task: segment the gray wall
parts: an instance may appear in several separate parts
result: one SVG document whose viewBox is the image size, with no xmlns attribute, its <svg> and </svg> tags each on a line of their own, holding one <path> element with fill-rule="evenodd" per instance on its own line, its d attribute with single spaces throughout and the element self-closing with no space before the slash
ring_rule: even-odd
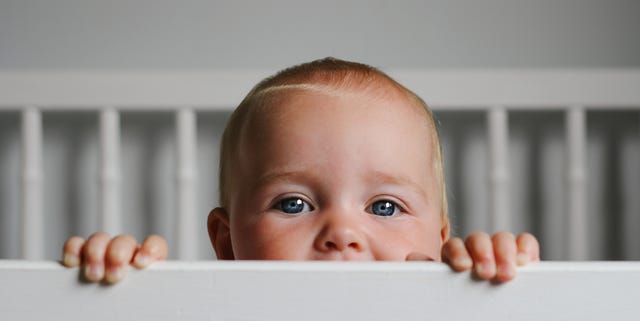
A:
<svg viewBox="0 0 640 321">
<path fill-rule="evenodd" d="M 277 69 L 293 63 L 330 55 L 362 61 L 385 68 L 548 67 L 619 67 L 640 66 L 640 2 L 632 0 L 576 0 L 392 1 L 343 1 L 335 0 L 313 1 L 211 1 L 125 0 L 103 1 L 79 0 L 0 0 L 0 69 L 243 69 L 258 68 Z"/>
<path fill-rule="evenodd" d="M 0 0 L 0 70 L 219 70 L 264 69 L 274 71 L 288 65 L 330 55 L 364 62 L 386 69 L 519 68 L 640 68 L 640 1 L 605 0 L 473 1 L 176 1 Z M 589 114 L 589 167 L 590 171 L 591 259 L 640 259 L 640 247 L 628 243 L 640 229 L 637 196 L 640 190 L 623 191 L 621 186 L 640 186 L 640 116 L 637 111 L 609 115 Z M 45 207 L 47 211 L 47 258 L 56 258 L 63 239 L 72 233 L 87 235 L 95 224 L 97 146 L 94 114 L 45 113 Z M 542 239 L 544 258 L 561 259 L 567 255 L 561 251 L 562 228 L 548 218 L 563 214 L 561 173 L 563 164 L 563 115 L 554 113 L 532 114 L 511 114 L 513 195 L 514 231 L 532 230 Z M 152 232 L 165 234 L 172 242 L 172 211 L 173 126 L 171 115 L 124 114 L 123 121 L 123 172 L 131 180 L 124 184 L 123 211 L 128 219 L 125 231 L 139 237 Z M 486 126 L 483 114 L 439 113 L 455 227 L 459 234 L 482 228 L 488 209 L 486 202 Z M 6 227 L 18 223 L 19 114 L 0 113 L 0 225 Z M 209 113 L 199 121 L 201 186 L 199 206 L 203 214 L 203 229 L 197 232 L 201 240 L 201 258 L 212 257 L 204 229 L 204 216 L 216 202 L 217 139 L 227 113 Z M 13 231 L 0 234 L 0 257 L 18 257 L 17 234 Z"/>
</svg>

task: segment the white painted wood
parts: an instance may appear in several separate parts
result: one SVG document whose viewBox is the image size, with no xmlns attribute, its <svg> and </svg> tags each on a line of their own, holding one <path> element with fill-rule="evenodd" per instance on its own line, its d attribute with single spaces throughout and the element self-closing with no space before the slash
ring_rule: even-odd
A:
<svg viewBox="0 0 640 321">
<path fill-rule="evenodd" d="M 26 259 L 42 259 L 44 256 L 44 227 L 42 187 L 43 183 L 42 142 L 42 119 L 40 110 L 34 107 L 26 107 L 22 113 L 22 138 L 23 142 L 22 151 L 23 156 L 22 159 L 23 166 L 22 171 L 22 199 L 21 242 L 22 240 L 21 256 Z"/>
<path fill-rule="evenodd" d="M 510 230 L 510 214 L 509 201 L 510 197 L 509 186 L 509 159 L 508 146 L 509 142 L 508 135 L 508 115 L 506 109 L 502 106 L 495 106 L 488 110 L 488 133 L 490 149 L 490 166 L 489 175 L 490 195 L 491 199 L 490 212 L 492 232 L 506 230 Z"/>
<path fill-rule="evenodd" d="M 204 221 L 198 219 L 196 204 L 196 193 L 197 185 L 196 174 L 197 168 L 196 161 L 197 157 L 196 152 L 196 139 L 197 135 L 196 120 L 196 114 L 192 109 L 186 108 L 181 108 L 176 113 L 177 158 L 177 171 L 176 175 L 177 187 L 177 212 L 176 223 L 177 257 L 182 260 L 193 260 L 197 258 L 198 250 L 198 243 L 194 232 L 201 228 Z"/>
<path fill-rule="evenodd" d="M 638 320 L 637 301 L 640 296 L 640 262 L 544 262 L 519 268 L 517 278 L 510 283 L 498 285 L 473 280 L 468 273 L 454 273 L 445 264 L 429 262 L 242 262 L 165 262 L 156 264 L 146 271 L 134 271 L 120 284 L 109 286 L 78 282 L 78 269 L 66 269 L 53 262 L 0 261 L 0 319 L 17 321 L 40 320 L 257 320 L 512 320 Z"/>
<path fill-rule="evenodd" d="M 586 117 L 584 108 L 580 105 L 571 107 L 567 110 L 566 117 L 567 159 L 567 204 L 566 219 L 565 223 L 567 239 L 567 258 L 574 260 L 584 260 L 588 259 L 588 226 L 586 186 Z"/>
<path fill-rule="evenodd" d="M 113 108 L 104 108 L 100 114 L 100 136 L 101 146 L 100 169 L 99 186 L 100 184 L 99 221 L 99 230 L 114 235 L 121 233 L 122 229 L 120 183 L 121 179 L 120 158 L 120 119 L 119 112 Z"/>
<path fill-rule="evenodd" d="M 26 105 L 37 105 L 47 109 L 98 109 L 102 106 L 116 106 L 123 109 L 156 109 L 173 110 L 175 106 L 191 106 L 196 109 L 218 109 L 229 110 L 235 107 L 254 84 L 274 71 L 252 71 L 190 72 L 40 72 L 9 71 L 0 72 L 0 109 L 17 109 Z M 503 105 L 513 108 L 535 109 L 540 108 L 563 110 L 565 106 L 577 104 L 590 108 L 637 108 L 640 101 L 640 69 L 551 69 L 547 70 L 513 69 L 509 70 L 436 70 L 424 71 L 388 70 L 389 74 L 421 96 L 435 109 L 477 109 L 484 110 L 486 106 Z"/>
</svg>

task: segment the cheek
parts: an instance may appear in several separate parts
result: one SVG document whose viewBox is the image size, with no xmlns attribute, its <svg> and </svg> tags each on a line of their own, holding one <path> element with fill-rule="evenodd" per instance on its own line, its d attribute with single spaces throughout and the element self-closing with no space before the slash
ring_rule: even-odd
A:
<svg viewBox="0 0 640 321">
<path fill-rule="evenodd" d="M 303 219 L 282 217 L 278 215 L 264 214 L 257 218 L 253 222 L 235 225 L 236 229 L 232 228 L 231 234 L 234 252 L 236 259 L 245 260 L 303 260 L 308 258 L 308 250 L 312 248 L 313 240 L 311 237 L 312 233 Z"/>
<path fill-rule="evenodd" d="M 374 231 L 375 237 L 371 239 L 372 249 L 377 260 L 394 261 L 404 261 L 409 254 L 418 253 L 427 255 L 437 261 L 440 261 L 440 254 L 442 243 L 440 235 L 440 226 L 431 222 L 426 223 L 420 220 L 412 219 L 398 224 L 382 226 Z"/>
<path fill-rule="evenodd" d="M 441 251 L 443 243 L 441 233 L 441 226 L 438 224 L 432 224 L 427 228 L 428 230 L 425 235 L 424 245 L 426 255 L 427 254 L 432 258 L 437 261 L 441 261 Z"/>
</svg>

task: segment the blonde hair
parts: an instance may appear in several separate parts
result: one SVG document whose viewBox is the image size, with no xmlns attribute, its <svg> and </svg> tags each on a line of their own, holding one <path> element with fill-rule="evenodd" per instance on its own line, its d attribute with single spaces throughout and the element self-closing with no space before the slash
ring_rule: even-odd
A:
<svg viewBox="0 0 640 321">
<path fill-rule="evenodd" d="M 360 92 L 366 92 L 373 95 L 388 95 L 392 93 L 399 94 L 424 110 L 428 124 L 431 130 L 434 153 L 433 164 L 441 195 L 441 218 L 444 223 L 447 219 L 448 211 L 442 153 L 437 131 L 432 113 L 424 101 L 414 93 L 381 71 L 371 66 L 329 57 L 294 66 L 283 70 L 263 80 L 254 86 L 232 114 L 223 133 L 220 154 L 219 181 L 219 193 L 220 205 L 229 209 L 229 195 L 230 173 L 240 136 L 246 123 L 250 111 L 259 109 L 263 106 L 269 105 L 275 97 L 268 94 L 285 89 L 299 89 L 317 91 L 327 94 L 339 94 L 356 89 Z"/>
</svg>

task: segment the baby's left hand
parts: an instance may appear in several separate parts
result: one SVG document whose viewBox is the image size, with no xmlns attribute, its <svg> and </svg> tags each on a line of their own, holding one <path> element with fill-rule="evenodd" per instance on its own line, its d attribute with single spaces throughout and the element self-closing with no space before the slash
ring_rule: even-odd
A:
<svg viewBox="0 0 640 321">
<path fill-rule="evenodd" d="M 494 280 L 498 282 L 505 282 L 514 278 L 516 273 L 516 265 L 521 266 L 533 262 L 540 261 L 538 240 L 529 233 L 520 234 L 517 238 L 510 232 L 498 232 L 491 237 L 485 232 L 473 232 L 464 242 L 459 238 L 455 237 L 448 240 L 442 247 L 442 260 L 457 271 L 464 271 L 473 268 L 474 275 L 485 280 Z"/>
</svg>

